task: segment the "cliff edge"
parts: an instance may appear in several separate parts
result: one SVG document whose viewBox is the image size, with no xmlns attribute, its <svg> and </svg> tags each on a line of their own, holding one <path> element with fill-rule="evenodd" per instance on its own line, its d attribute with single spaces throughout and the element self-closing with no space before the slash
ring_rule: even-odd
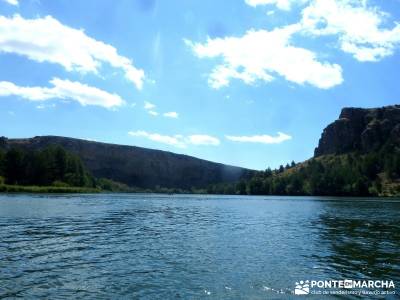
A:
<svg viewBox="0 0 400 300">
<path fill-rule="evenodd" d="M 319 141 L 318 147 L 315 150 L 314 157 L 331 154 L 342 154 L 357 151 L 364 153 L 378 150 L 387 144 L 400 145 L 400 105 L 394 105 L 378 108 L 367 109 L 359 108 L 343 108 L 338 119 L 325 128 Z"/>
</svg>

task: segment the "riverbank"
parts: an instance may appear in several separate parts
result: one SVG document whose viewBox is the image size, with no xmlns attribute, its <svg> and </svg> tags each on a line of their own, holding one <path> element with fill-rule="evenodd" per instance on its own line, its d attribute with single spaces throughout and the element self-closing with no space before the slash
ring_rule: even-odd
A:
<svg viewBox="0 0 400 300">
<path fill-rule="evenodd" d="M 46 186 L 28 186 L 12 185 L 0 184 L 0 193 L 99 193 L 103 190 L 97 188 L 77 187 L 68 187 Z"/>
<path fill-rule="evenodd" d="M 162 194 L 207 194 L 205 190 L 189 190 L 161 188 L 159 187 L 152 189 L 146 189 L 131 187 L 113 182 L 109 181 L 113 184 L 104 185 L 102 180 L 101 185 L 95 188 L 84 187 L 58 186 L 34 186 L 14 185 L 0 184 L 0 193 L 39 193 L 37 194 L 46 193 L 85 193 L 89 194 L 94 193 L 103 193 L 101 192 L 110 193 L 146 193 L 151 194 L 155 193 Z"/>
</svg>

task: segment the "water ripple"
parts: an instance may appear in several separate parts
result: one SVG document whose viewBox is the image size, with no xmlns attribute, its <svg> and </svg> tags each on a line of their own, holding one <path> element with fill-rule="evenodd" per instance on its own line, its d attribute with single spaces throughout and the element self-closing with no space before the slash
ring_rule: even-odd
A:
<svg viewBox="0 0 400 300">
<path fill-rule="evenodd" d="M 80 298 L 90 299 L 129 298 L 152 299 L 273 299 L 284 299 L 292 294 L 295 282 L 300 279 L 390 279 L 400 283 L 400 202 L 379 200 L 364 201 L 350 200 L 259 197 L 236 197 L 132 195 L 16 196 L 2 196 L 0 202 L 0 298 L 24 297 L 29 298 L 73 299 Z"/>
</svg>

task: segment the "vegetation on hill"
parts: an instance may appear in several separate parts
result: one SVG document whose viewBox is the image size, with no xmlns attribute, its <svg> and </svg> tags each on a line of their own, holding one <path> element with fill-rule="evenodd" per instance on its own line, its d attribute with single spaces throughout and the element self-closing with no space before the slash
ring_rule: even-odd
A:
<svg viewBox="0 0 400 300">
<path fill-rule="evenodd" d="M 42 150 L 36 151 L 30 151 L 19 148 L 12 148 L 6 152 L 0 151 L 0 174 L 3 178 L 4 183 L 8 185 L 43 186 L 70 187 L 88 187 L 93 188 L 96 186 L 94 178 L 87 172 L 79 157 L 68 152 L 60 146 L 49 146 Z"/>
<path fill-rule="evenodd" d="M 268 169 L 264 172 L 260 172 L 248 181 L 241 181 L 235 185 L 217 185 L 211 186 L 207 191 L 211 193 L 234 194 L 265 195 L 304 195 L 327 196 L 391 196 L 400 195 L 400 152 L 390 152 L 383 151 L 376 153 L 363 154 L 357 153 L 351 153 L 340 155 L 329 155 L 313 158 L 303 163 L 284 167 L 274 170 Z"/>
<path fill-rule="evenodd" d="M 58 145 L 49 145 L 43 149 L 37 150 L 21 147 L 13 147 L 5 151 L 0 149 L 0 192 L 48 193 L 93 193 L 105 191 L 108 192 L 137 192 L 147 193 L 151 192 L 160 193 L 188 193 L 193 192 L 200 193 L 205 191 L 203 190 L 193 189 L 187 190 L 175 188 L 168 188 L 157 186 L 151 189 L 147 188 L 133 187 L 105 178 L 96 178 L 90 174 L 79 157 L 67 151 L 62 147 Z"/>
<path fill-rule="evenodd" d="M 33 138 L 21 139 L 10 139 L 0 136 L 0 148 L 6 151 L 16 147 L 30 151 L 42 150 L 51 145 L 59 145 L 70 153 L 77 154 L 91 175 L 97 178 L 104 178 L 143 190 L 158 190 L 158 187 L 173 189 L 182 189 L 186 190 L 206 188 L 209 184 L 231 182 L 235 182 L 242 178 L 250 177 L 253 171 L 246 169 L 217 163 L 179 154 L 163 151 L 131 146 L 111 144 L 57 136 L 38 136 Z"/>
<path fill-rule="evenodd" d="M 91 191 L 180 193 L 240 194 L 259 195 L 313 195 L 336 196 L 387 196 L 400 195 L 400 105 L 394 105 L 375 109 L 344 108 L 337 120 L 327 126 L 324 130 L 313 158 L 300 164 L 290 163 L 275 170 L 267 169 L 263 173 L 215 163 L 177 154 L 143 148 L 99 143 L 69 138 L 48 136 L 29 139 L 14 139 L 0 138 L 0 191 L 67 191 L 87 189 Z"/>
<path fill-rule="evenodd" d="M 208 192 L 213 193 L 262 195 L 313 195 L 336 196 L 389 196 L 400 195 L 400 105 L 372 109 L 350 108 L 344 108 L 341 113 L 339 119 L 328 125 L 323 132 L 318 146 L 315 150 L 315 157 L 299 165 L 291 164 L 273 171 L 268 169 L 264 172 L 258 172 L 249 180 L 243 180 L 235 185 L 222 184 L 209 186 Z"/>
</svg>

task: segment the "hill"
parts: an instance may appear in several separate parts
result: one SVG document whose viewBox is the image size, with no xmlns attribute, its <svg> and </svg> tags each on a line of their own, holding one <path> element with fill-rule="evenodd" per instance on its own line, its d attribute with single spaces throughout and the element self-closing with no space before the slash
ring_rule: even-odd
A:
<svg viewBox="0 0 400 300">
<path fill-rule="evenodd" d="M 249 180 L 243 180 L 235 185 L 214 185 L 208 192 L 260 195 L 313 195 L 336 196 L 400 196 L 400 105 L 369 109 L 357 108 L 344 108 L 340 114 L 339 119 L 330 124 L 324 129 L 313 157 L 305 162 L 283 166 L 275 170 L 267 169 L 263 172 L 258 172 Z"/>
<path fill-rule="evenodd" d="M 169 152 L 138 147 L 103 143 L 72 138 L 55 136 L 38 136 L 33 138 L 17 139 L 0 138 L 0 149 L 7 150 L 14 147 L 35 151 L 44 149 L 49 146 L 54 145 L 60 146 L 67 151 L 77 155 L 82 161 L 89 172 L 97 178 L 105 178 L 126 184 L 132 187 L 147 188 L 151 189 L 157 187 L 186 189 L 195 188 L 203 188 L 211 184 L 222 183 L 232 183 L 244 178 L 249 178 L 254 171 L 242 168 L 212 162 L 184 155 L 175 154 Z"/>
</svg>

